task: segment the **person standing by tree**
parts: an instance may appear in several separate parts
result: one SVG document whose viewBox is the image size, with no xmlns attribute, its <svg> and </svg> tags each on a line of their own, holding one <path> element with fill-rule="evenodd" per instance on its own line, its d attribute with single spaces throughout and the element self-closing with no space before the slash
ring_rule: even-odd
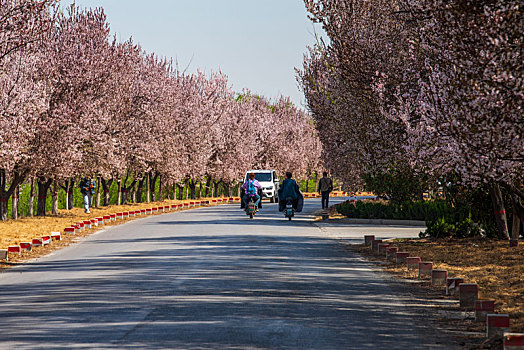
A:
<svg viewBox="0 0 524 350">
<path fill-rule="evenodd" d="M 332 179 L 327 176 L 328 175 L 326 171 L 323 171 L 323 176 L 320 180 L 318 186 L 318 192 L 321 194 L 322 198 L 322 209 L 330 207 L 329 206 L 329 195 L 333 190 L 333 184 Z"/>
<path fill-rule="evenodd" d="M 92 199 L 95 192 L 96 184 L 94 180 L 92 180 L 91 176 L 86 176 L 88 177 L 84 177 L 80 183 L 81 192 L 83 197 L 83 201 L 84 205 L 85 213 L 90 213 L 90 208 L 92 205 Z"/>
</svg>

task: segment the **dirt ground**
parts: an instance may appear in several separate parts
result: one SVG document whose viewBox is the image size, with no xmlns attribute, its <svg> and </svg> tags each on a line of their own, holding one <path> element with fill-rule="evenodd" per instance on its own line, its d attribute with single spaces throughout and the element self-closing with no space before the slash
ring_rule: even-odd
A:
<svg viewBox="0 0 524 350">
<path fill-rule="evenodd" d="M 511 332 L 524 333 L 524 244 L 511 248 L 507 241 L 493 240 L 482 238 L 476 239 L 448 239 L 444 240 L 420 239 L 400 239 L 389 241 L 392 246 L 397 246 L 399 250 L 409 252 L 411 256 L 421 257 L 422 261 L 433 262 L 433 268 L 448 270 L 448 277 L 463 277 L 466 283 L 477 283 L 479 287 L 479 299 L 495 299 L 495 313 L 509 313 Z M 475 323 L 473 319 L 473 312 L 467 313 L 459 311 L 458 302 L 445 307 L 439 306 L 442 316 L 442 327 L 455 329 L 458 337 L 463 337 L 461 344 L 468 349 L 494 349 L 503 348 L 500 341 L 486 341 L 484 334 L 485 330 L 485 323 Z M 445 287 L 433 287 L 429 280 L 421 280 L 405 267 L 386 260 L 371 253 L 370 248 L 363 244 L 349 248 L 355 249 L 362 255 L 372 261 L 378 262 L 384 270 L 411 285 L 415 294 L 423 295 L 427 298 L 454 300 L 453 296 L 444 296 Z"/>
</svg>

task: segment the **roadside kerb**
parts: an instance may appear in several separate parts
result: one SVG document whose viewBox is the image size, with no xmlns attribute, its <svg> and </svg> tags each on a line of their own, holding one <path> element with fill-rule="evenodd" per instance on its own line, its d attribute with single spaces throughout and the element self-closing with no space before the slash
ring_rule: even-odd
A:
<svg viewBox="0 0 524 350">
<path fill-rule="evenodd" d="M 464 283 L 464 278 L 459 278 L 456 277 L 452 278 L 447 278 L 446 285 L 446 295 L 450 295 L 455 297 L 455 299 L 458 299 L 459 292 L 458 294 L 459 287 L 461 283 Z"/>
<path fill-rule="evenodd" d="M 375 239 L 373 241 L 372 239 L 371 247 L 371 251 L 374 252 L 378 251 L 378 244 L 383 242 L 381 241 L 383 240 L 379 240 Z"/>
<path fill-rule="evenodd" d="M 474 310 L 474 304 L 477 299 L 478 301 L 478 285 L 473 283 L 461 283 L 459 289 L 459 295 L 460 307 L 466 309 L 470 310 Z"/>
<path fill-rule="evenodd" d="M 474 304 L 475 314 L 475 322 L 486 322 L 486 318 L 487 314 L 493 314 L 495 309 L 495 301 L 493 300 L 476 300 Z"/>
<path fill-rule="evenodd" d="M 396 254 L 398 251 L 398 247 L 393 247 L 389 246 L 391 247 L 386 248 L 386 259 L 391 260 L 395 260 L 396 256 Z"/>
<path fill-rule="evenodd" d="M 387 243 L 379 243 L 378 246 L 378 254 L 380 255 L 384 255 L 385 257 L 386 252 L 386 248 L 387 248 L 391 245 Z"/>
<path fill-rule="evenodd" d="M 418 269 L 418 265 L 420 261 L 421 263 L 421 258 L 419 257 L 407 257 L 406 259 L 407 269 L 409 270 L 413 270 Z"/>
<path fill-rule="evenodd" d="M 52 239 L 57 240 L 55 241 L 60 241 L 62 239 L 61 234 L 60 232 L 51 232 L 51 235 Z"/>
<path fill-rule="evenodd" d="M 365 246 L 370 246 L 372 241 L 375 240 L 375 235 L 365 235 L 364 238 Z"/>
<path fill-rule="evenodd" d="M 504 337 L 503 342 L 503 344 L 504 350 L 524 350 L 524 333 L 515 333 L 505 332 L 503 336 Z"/>
<path fill-rule="evenodd" d="M 32 244 L 29 242 L 22 242 L 21 241 L 20 246 L 21 249 L 29 252 L 32 251 Z"/>
<path fill-rule="evenodd" d="M 8 247 L 8 253 L 13 254 L 21 255 L 21 247 L 18 245 L 12 245 Z"/>
<path fill-rule="evenodd" d="M 418 277 L 421 278 L 427 278 L 427 277 L 431 278 L 432 274 L 433 267 L 433 263 L 431 262 L 419 262 L 418 267 Z"/>
<path fill-rule="evenodd" d="M 446 286 L 447 277 L 448 275 L 448 270 L 434 269 L 431 272 L 431 282 L 432 286 Z"/>
<path fill-rule="evenodd" d="M 497 337 L 502 337 L 505 332 L 509 332 L 510 328 L 510 319 L 508 314 L 487 314 L 486 319 L 486 335 L 488 338 Z"/>
<path fill-rule="evenodd" d="M 396 264 L 406 263 L 409 256 L 409 252 L 398 252 L 395 254 Z"/>
</svg>

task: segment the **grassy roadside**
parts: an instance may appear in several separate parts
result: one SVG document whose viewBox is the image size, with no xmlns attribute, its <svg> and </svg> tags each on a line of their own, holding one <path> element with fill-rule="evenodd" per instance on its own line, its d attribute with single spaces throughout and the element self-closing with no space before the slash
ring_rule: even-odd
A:
<svg viewBox="0 0 524 350">
<path fill-rule="evenodd" d="M 508 242 L 504 241 L 481 238 L 476 239 L 451 239 L 443 240 L 421 239 L 399 239 L 388 241 L 393 246 L 397 246 L 400 251 L 407 251 L 412 256 L 419 256 L 424 261 L 433 261 L 433 268 L 448 270 L 449 277 L 463 277 L 467 283 L 478 283 L 480 299 L 492 299 L 496 301 L 495 313 L 506 313 L 510 315 L 512 332 L 524 333 L 524 245 L 509 249 Z M 378 257 L 370 253 L 370 249 L 363 244 L 354 248 L 369 260 L 379 259 L 384 270 L 406 281 L 414 278 L 413 273 L 408 272 L 405 266 L 397 265 L 393 262 L 386 261 L 385 257 Z M 432 287 L 428 281 L 420 286 L 443 294 L 444 287 Z M 485 331 L 484 324 L 471 324 L 472 330 Z"/>
</svg>

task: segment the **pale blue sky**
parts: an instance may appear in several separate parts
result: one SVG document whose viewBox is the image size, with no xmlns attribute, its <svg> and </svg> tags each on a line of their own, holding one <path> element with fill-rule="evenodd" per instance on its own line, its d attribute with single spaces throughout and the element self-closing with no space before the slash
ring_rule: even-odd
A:
<svg viewBox="0 0 524 350">
<path fill-rule="evenodd" d="M 315 43 L 313 31 L 321 31 L 318 26 L 314 29 L 313 25 L 307 18 L 307 14 L 302 0 L 105 0 L 76 0 L 77 5 L 84 7 L 104 7 L 113 33 L 122 41 L 131 37 L 147 51 L 176 59 L 183 70 L 190 64 L 188 71 L 193 73 L 199 68 L 206 72 L 221 70 L 228 75 L 234 90 L 239 91 L 244 87 L 270 98 L 274 99 L 280 94 L 289 95 L 297 106 L 304 106 L 304 97 L 297 87 L 294 68 L 301 67 L 306 46 Z M 62 0 L 62 4 L 71 3 L 73 0 Z"/>
</svg>

